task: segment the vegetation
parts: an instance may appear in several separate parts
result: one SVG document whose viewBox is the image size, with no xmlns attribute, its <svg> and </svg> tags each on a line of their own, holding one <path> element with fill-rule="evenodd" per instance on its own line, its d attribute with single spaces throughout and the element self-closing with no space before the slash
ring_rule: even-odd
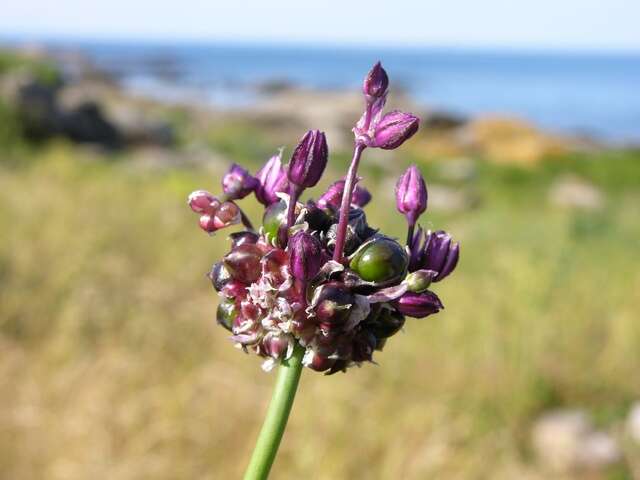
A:
<svg viewBox="0 0 640 480">
<path fill-rule="evenodd" d="M 30 153 L 31 162 L 0 164 L 0 346 L 0 469 L 2 478 L 107 478 L 112 479 L 237 478 L 242 472 L 264 413 L 274 378 L 260 370 L 258 358 L 240 358 L 214 322 L 216 298 L 202 268 L 227 250 L 224 234 L 210 239 L 199 230 L 184 200 L 192 189 L 214 187 L 225 165 L 165 169 L 145 167 L 125 157 L 109 163 L 96 154 L 55 142 Z M 530 422 L 543 410 L 564 405 L 584 407 L 609 426 L 620 420 L 631 401 L 640 398 L 637 367 L 640 363 L 640 296 L 640 223 L 636 217 L 640 196 L 640 152 L 605 152 L 550 160 L 529 169 L 476 162 L 476 176 L 454 185 L 477 196 L 477 207 L 455 212 L 428 212 L 427 219 L 459 235 L 463 257 L 454 278 L 438 290 L 447 308 L 438 317 L 407 321 L 408 334 L 394 339 L 376 365 L 329 377 L 305 374 L 275 470 L 278 478 L 356 479 L 395 478 L 538 478 L 530 460 L 528 434 Z M 576 173 L 601 189 L 607 198 L 601 210 L 587 211 L 554 207 L 547 199 L 551 183 L 563 173 Z M 403 238 L 404 221 L 390 209 L 392 199 L 375 193 L 392 174 L 377 167 L 368 171 L 365 157 L 363 175 L 375 198 L 367 211 L 373 223 Z M 249 145 L 242 134 L 216 132 L 209 138 L 221 151 L 262 162 L 276 145 L 259 138 Z M 445 174 L 446 162 L 389 156 L 395 177 L 411 161 L 419 162 L 430 183 L 453 183 Z M 615 478 L 632 478 L 624 470 Z M 256 218 L 257 205 L 247 211 Z"/>
</svg>

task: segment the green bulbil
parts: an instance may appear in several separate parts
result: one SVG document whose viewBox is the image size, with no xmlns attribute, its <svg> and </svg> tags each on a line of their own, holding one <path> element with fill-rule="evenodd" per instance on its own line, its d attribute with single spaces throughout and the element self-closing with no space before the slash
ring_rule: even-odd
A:
<svg viewBox="0 0 640 480">
<path fill-rule="evenodd" d="M 221 301 L 219 305 L 218 305 L 216 318 L 218 323 L 226 329 L 230 331 L 232 330 L 233 322 L 237 315 L 237 310 L 234 301 Z"/>
<path fill-rule="evenodd" d="M 270 241 L 277 238 L 278 231 L 281 225 L 286 223 L 287 208 L 284 201 L 280 201 L 269 206 L 265 211 L 263 218 L 263 229 L 266 236 Z"/>
<path fill-rule="evenodd" d="M 408 257 L 404 249 L 399 243 L 392 239 L 385 237 L 378 237 L 362 245 L 355 254 L 350 263 L 350 268 L 358 274 L 365 281 L 381 283 L 396 280 L 401 280 L 406 273 L 408 262 Z"/>
</svg>

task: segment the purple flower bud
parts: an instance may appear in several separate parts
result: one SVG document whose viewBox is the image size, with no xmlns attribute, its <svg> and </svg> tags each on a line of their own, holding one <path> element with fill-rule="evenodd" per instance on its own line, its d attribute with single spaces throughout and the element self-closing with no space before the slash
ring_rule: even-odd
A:
<svg viewBox="0 0 640 480">
<path fill-rule="evenodd" d="M 325 169 L 328 158 L 328 149 L 325 134 L 317 130 L 311 130 L 305 134 L 294 151 L 289 165 L 288 174 L 288 178 L 290 182 L 300 187 L 309 188 L 316 185 Z"/>
<path fill-rule="evenodd" d="M 377 62 L 369 72 L 365 78 L 363 84 L 363 94 L 369 99 L 379 98 L 385 95 L 388 89 L 389 81 L 387 74 L 380 62 Z"/>
<path fill-rule="evenodd" d="M 198 190 L 191 193 L 188 198 L 188 203 L 190 207 L 195 213 L 212 215 L 221 203 L 212 194 L 204 190 Z"/>
<path fill-rule="evenodd" d="M 254 191 L 259 185 L 258 179 L 249 174 L 249 172 L 240 166 L 234 163 L 226 174 L 222 177 L 222 188 L 228 199 L 233 200 L 242 199 Z"/>
<path fill-rule="evenodd" d="M 418 293 L 408 292 L 393 303 L 399 312 L 410 317 L 419 318 L 423 318 L 429 315 L 437 313 L 444 307 L 440 300 L 435 293 L 428 290 L 422 293 Z"/>
<path fill-rule="evenodd" d="M 423 178 L 419 170 L 415 165 L 411 165 L 406 171 L 398 180 L 395 187 L 396 205 L 399 212 L 405 215 L 409 224 L 414 225 L 418 218 L 427 209 L 427 189 Z"/>
<path fill-rule="evenodd" d="M 438 231 L 434 232 L 429 232 L 426 237 L 423 261 L 423 268 L 436 271 L 437 275 L 433 279 L 434 282 L 440 281 L 451 273 L 455 268 L 459 259 L 459 242 L 453 242 L 451 236 L 447 233 L 443 231 Z"/>
<path fill-rule="evenodd" d="M 318 238 L 304 231 L 300 231 L 290 238 L 288 243 L 289 263 L 291 274 L 297 279 L 303 281 L 308 281 L 314 278 L 321 268 L 324 258 L 322 250 L 322 244 Z"/>
<path fill-rule="evenodd" d="M 256 197 L 263 205 L 268 206 L 280 200 L 276 194 L 280 192 L 288 192 L 289 189 L 286 171 L 283 166 L 281 160 L 282 150 L 276 155 L 272 156 L 262 168 L 258 171 L 256 175 L 258 182 L 255 192 Z"/>
<path fill-rule="evenodd" d="M 419 119 L 411 114 L 398 111 L 393 111 L 383 116 L 379 123 L 376 126 L 373 141 L 371 146 L 389 150 L 397 148 L 408 139 L 415 134 L 419 126 Z"/>
<path fill-rule="evenodd" d="M 327 208 L 331 207 L 335 210 L 339 209 L 341 204 L 343 192 L 344 192 L 345 180 L 338 180 L 332 184 L 322 196 L 318 199 L 318 205 L 322 208 Z M 353 191 L 351 199 L 351 203 L 361 207 L 366 206 L 370 201 L 372 197 L 368 190 L 363 187 L 356 185 Z"/>
<path fill-rule="evenodd" d="M 225 202 L 218 205 L 217 209 L 211 213 L 207 213 L 200 216 L 199 223 L 201 228 L 208 233 L 212 234 L 218 230 L 238 223 L 241 221 L 240 209 L 232 202 Z"/>
</svg>

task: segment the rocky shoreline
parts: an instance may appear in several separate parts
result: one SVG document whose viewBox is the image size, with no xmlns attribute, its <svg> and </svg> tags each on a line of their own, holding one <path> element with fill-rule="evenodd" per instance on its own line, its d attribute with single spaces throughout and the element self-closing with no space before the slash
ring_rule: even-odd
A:
<svg viewBox="0 0 640 480">
<path fill-rule="evenodd" d="M 248 106 L 224 109 L 188 98 L 163 100 L 133 93 L 122 86 L 118 79 L 96 68 L 88 59 L 77 53 L 28 49 L 4 50 L 4 54 L 24 61 L 51 64 L 59 73 L 54 81 L 44 82 L 28 69 L 18 68 L 0 70 L 0 100 L 9 106 L 23 123 L 23 130 L 29 139 L 38 140 L 61 136 L 74 142 L 96 144 L 111 150 L 148 145 L 173 149 L 177 143 L 177 134 L 170 118 L 175 110 L 202 123 L 215 122 L 223 118 L 248 123 L 285 138 L 300 130 L 300 125 L 320 125 L 338 150 L 349 150 L 352 141 L 350 129 L 361 108 L 359 96 L 351 92 L 306 90 L 284 83 L 262 88 L 258 101 Z M 393 101 L 403 109 L 417 113 L 423 119 L 421 131 L 412 147 L 425 157 L 441 158 L 471 156 L 502 163 L 533 164 L 545 158 L 570 152 L 600 149 L 607 146 L 591 138 L 567 136 L 545 131 L 521 119 L 489 115 L 476 118 L 464 118 L 450 113 L 420 109 L 408 96 L 400 94 Z"/>
</svg>

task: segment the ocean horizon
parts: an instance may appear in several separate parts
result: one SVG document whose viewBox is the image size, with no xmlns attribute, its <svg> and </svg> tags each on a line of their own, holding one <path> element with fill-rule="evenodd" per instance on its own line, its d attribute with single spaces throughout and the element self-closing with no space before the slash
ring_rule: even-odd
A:
<svg viewBox="0 0 640 480">
<path fill-rule="evenodd" d="M 608 141 L 636 143 L 640 141 L 640 53 L 595 51 L 550 51 L 441 47 L 390 47 L 380 48 L 352 46 L 342 48 L 313 45 L 296 46 L 272 44 L 185 42 L 79 40 L 63 39 L 38 39 L 27 41 L 11 40 L 12 45 L 31 43 L 53 49 L 77 51 L 88 58 L 99 68 L 114 76 L 128 89 L 160 98 L 168 98 L 185 92 L 217 107 L 230 108 L 249 105 L 259 97 L 260 87 L 276 84 L 323 90 L 352 89 L 360 87 L 363 73 L 378 59 L 394 73 L 392 81 L 395 88 L 401 87 L 421 108 L 463 116 L 494 114 L 519 117 L 546 129 L 568 134 L 587 135 Z"/>
</svg>

